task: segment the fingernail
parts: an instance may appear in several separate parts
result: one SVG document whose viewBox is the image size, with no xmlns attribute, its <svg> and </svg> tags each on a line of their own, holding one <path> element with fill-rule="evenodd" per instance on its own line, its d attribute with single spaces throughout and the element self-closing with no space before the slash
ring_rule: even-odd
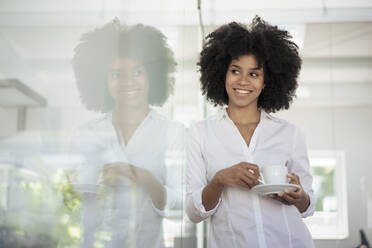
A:
<svg viewBox="0 0 372 248">
<path fill-rule="evenodd" d="M 286 193 L 290 193 L 290 191 L 286 189 L 284 192 Z"/>
</svg>

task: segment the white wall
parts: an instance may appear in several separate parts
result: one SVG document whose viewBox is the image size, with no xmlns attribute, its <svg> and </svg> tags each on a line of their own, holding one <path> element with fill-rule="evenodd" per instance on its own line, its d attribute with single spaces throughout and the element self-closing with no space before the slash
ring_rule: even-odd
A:
<svg viewBox="0 0 372 248">
<path fill-rule="evenodd" d="M 359 243 L 359 229 L 363 227 L 371 242 L 372 232 L 372 209 L 368 207 L 368 200 L 372 201 L 372 180 L 368 178 L 372 176 L 372 106 L 360 106 L 362 107 L 310 108 L 294 108 L 280 114 L 280 116 L 300 126 L 306 135 L 309 149 L 319 150 L 322 149 L 328 150 L 329 149 L 344 150 L 346 157 L 346 172 L 348 204 L 349 216 L 348 215 L 349 227 L 349 238 L 337 241 L 333 240 L 315 240 L 316 247 L 322 248 L 341 247 L 349 248 L 353 247 Z"/>
</svg>

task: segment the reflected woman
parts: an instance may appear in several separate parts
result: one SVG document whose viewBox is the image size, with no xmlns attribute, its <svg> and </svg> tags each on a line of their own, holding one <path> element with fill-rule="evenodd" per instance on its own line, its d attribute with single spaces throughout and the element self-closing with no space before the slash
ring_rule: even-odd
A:
<svg viewBox="0 0 372 248">
<path fill-rule="evenodd" d="M 83 125 L 73 140 L 72 150 L 81 155 L 82 161 L 79 167 L 79 177 L 76 188 L 83 193 L 83 247 L 93 247 L 98 244 L 107 247 L 163 247 L 162 218 L 168 209 L 180 208 L 182 200 L 181 184 L 182 180 L 182 168 L 175 161 L 182 161 L 183 141 L 184 130 L 181 124 L 168 120 L 150 107 L 161 106 L 172 92 L 174 81 L 172 75 L 176 65 L 172 52 L 166 42 L 166 37 L 155 28 L 139 24 L 132 26 L 121 25 L 117 19 L 105 26 L 83 35 L 80 44 L 76 47 L 73 63 L 76 80 L 82 101 L 89 110 L 104 112 L 103 117 Z M 100 199 L 96 185 L 104 185 L 106 194 Z"/>
</svg>

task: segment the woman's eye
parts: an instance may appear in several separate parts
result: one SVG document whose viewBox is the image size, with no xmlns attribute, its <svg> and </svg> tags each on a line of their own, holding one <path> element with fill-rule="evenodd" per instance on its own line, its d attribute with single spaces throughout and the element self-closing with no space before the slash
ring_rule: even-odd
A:
<svg viewBox="0 0 372 248">
<path fill-rule="evenodd" d="M 139 70 L 135 70 L 133 74 L 133 75 L 137 77 L 138 76 L 142 75 L 142 70 L 138 69 Z"/>
<path fill-rule="evenodd" d="M 120 73 L 118 72 L 112 72 L 111 74 L 111 78 L 114 79 L 118 79 L 120 77 Z"/>
<path fill-rule="evenodd" d="M 239 71 L 234 69 L 230 71 L 232 72 L 232 73 L 237 75 L 238 73 L 239 75 Z"/>
<path fill-rule="evenodd" d="M 250 76 L 255 77 L 259 76 L 258 75 L 257 73 L 252 72 L 251 71 Z"/>
</svg>

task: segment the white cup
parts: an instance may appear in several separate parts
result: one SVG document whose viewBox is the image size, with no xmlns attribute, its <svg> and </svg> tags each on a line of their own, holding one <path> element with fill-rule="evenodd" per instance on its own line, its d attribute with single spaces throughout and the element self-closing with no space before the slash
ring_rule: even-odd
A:
<svg viewBox="0 0 372 248">
<path fill-rule="evenodd" d="M 270 166 L 265 166 L 261 168 L 263 178 L 265 183 L 268 184 L 284 184 L 288 183 L 287 174 L 288 174 L 288 170 L 286 166 L 278 165 L 272 165 Z"/>
</svg>

